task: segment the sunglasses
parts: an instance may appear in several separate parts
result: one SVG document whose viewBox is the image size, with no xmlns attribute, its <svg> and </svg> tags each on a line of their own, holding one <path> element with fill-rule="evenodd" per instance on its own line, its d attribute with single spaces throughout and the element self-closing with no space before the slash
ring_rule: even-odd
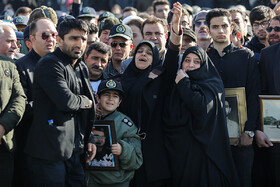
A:
<svg viewBox="0 0 280 187">
<path fill-rule="evenodd" d="M 49 37 L 53 37 L 52 38 L 56 39 L 56 38 L 58 34 L 59 33 L 51 33 L 43 32 L 41 36 L 42 39 L 45 40 L 49 39 Z"/>
<path fill-rule="evenodd" d="M 117 42 L 113 41 L 112 43 L 111 41 L 111 47 L 115 48 L 115 46 L 116 48 L 118 44 L 121 48 L 127 47 L 125 46 L 128 45 L 124 42 Z"/>
<path fill-rule="evenodd" d="M 207 26 L 207 22 L 206 21 L 202 22 L 204 21 L 199 22 L 201 21 L 197 21 L 196 23 L 195 21 L 195 26 L 198 27 L 200 27 L 202 23 Z"/>
<path fill-rule="evenodd" d="M 266 28 L 267 32 L 272 32 L 273 29 L 275 32 L 280 32 L 280 27 L 276 26 L 277 27 L 272 28 L 274 27 L 268 27 Z"/>
</svg>

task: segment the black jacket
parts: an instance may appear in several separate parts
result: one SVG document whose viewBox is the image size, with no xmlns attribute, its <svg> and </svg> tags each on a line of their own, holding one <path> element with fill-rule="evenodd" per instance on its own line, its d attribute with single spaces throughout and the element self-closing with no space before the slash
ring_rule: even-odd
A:
<svg viewBox="0 0 280 187">
<path fill-rule="evenodd" d="M 210 46 L 208 51 L 208 55 L 214 64 L 218 71 L 222 79 L 225 88 L 232 88 L 245 87 L 248 120 L 245 124 L 244 130 L 254 131 L 259 123 L 258 112 L 258 96 L 260 92 L 260 76 L 257 61 L 253 54 L 250 50 L 242 49 L 244 48 L 235 47 L 231 44 L 223 50 L 224 56 L 221 57 L 217 51 L 217 50 Z"/>
<path fill-rule="evenodd" d="M 280 93 L 280 65 L 279 61 L 280 49 L 280 43 L 273 45 L 262 50 L 260 58 L 260 66 L 262 89 L 262 94 L 270 94 L 279 95 Z"/>
<path fill-rule="evenodd" d="M 35 67 L 37 63 L 40 59 L 41 57 L 33 50 L 30 51 L 30 52 L 23 57 L 16 61 L 17 70 L 18 70 L 20 77 L 20 81 L 23 87 L 25 93 L 27 97 L 26 107 L 25 111 L 24 116 L 19 126 L 16 127 L 15 132 L 17 139 L 16 139 L 19 151 L 23 151 L 26 141 L 28 133 L 29 130 L 32 123 L 33 113 L 33 99 L 32 95 L 33 79 L 34 75 Z"/>
<path fill-rule="evenodd" d="M 257 60 L 259 60 L 260 56 L 260 53 L 263 48 L 265 48 L 265 45 L 260 42 L 256 36 L 255 36 L 248 42 L 249 43 L 245 46 L 250 49 L 254 52 L 254 54 Z"/>
<path fill-rule="evenodd" d="M 34 77 L 33 92 L 34 106 L 34 117 L 27 141 L 26 148 L 26 152 L 30 155 L 37 158 L 56 161 L 69 159 L 73 152 L 75 145 L 75 134 L 78 126 L 80 133 L 84 135 L 86 140 L 88 137 L 94 121 L 94 108 L 89 109 L 89 100 L 92 100 L 94 105 L 94 99 L 88 78 L 88 72 L 86 66 L 82 61 L 78 61 L 74 67 L 72 67 L 72 60 L 58 48 L 54 52 L 42 57 L 36 66 Z M 78 69 L 81 73 L 80 79 L 78 78 L 76 69 Z M 82 91 L 78 90 L 80 88 L 79 83 L 81 83 L 83 89 Z M 81 91 L 84 95 L 78 95 Z"/>
</svg>

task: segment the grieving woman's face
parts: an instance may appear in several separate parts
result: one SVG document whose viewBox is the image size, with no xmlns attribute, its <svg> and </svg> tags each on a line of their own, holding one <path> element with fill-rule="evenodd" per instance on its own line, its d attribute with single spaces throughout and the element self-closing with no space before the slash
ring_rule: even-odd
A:
<svg viewBox="0 0 280 187">
<path fill-rule="evenodd" d="M 135 64 L 137 68 L 143 70 L 150 66 L 152 64 L 153 58 L 153 52 L 151 48 L 149 46 L 145 44 L 144 44 L 140 46 L 136 53 L 135 58 Z"/>
<path fill-rule="evenodd" d="M 200 65 L 201 61 L 199 57 L 195 54 L 193 53 L 189 53 L 184 60 L 182 64 L 182 69 L 185 71 L 190 71 L 200 68 Z"/>
</svg>

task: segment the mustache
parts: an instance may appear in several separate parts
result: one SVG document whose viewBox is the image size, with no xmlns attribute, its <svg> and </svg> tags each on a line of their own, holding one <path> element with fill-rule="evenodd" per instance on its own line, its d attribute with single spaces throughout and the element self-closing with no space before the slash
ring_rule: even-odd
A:
<svg viewBox="0 0 280 187">
<path fill-rule="evenodd" d="M 103 67 L 99 67 L 95 65 L 92 65 L 91 68 L 94 69 L 95 69 L 103 71 L 104 68 Z"/>
<path fill-rule="evenodd" d="M 272 34 L 268 36 L 270 37 L 268 38 L 272 38 L 279 39 L 279 36 L 274 34 Z"/>
</svg>

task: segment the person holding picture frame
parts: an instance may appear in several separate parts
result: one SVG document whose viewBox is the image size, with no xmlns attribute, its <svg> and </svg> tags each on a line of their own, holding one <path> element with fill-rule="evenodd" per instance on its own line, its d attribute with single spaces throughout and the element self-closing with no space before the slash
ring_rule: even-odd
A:
<svg viewBox="0 0 280 187">
<path fill-rule="evenodd" d="M 100 110 L 101 115 L 101 119 L 109 121 L 113 120 L 115 125 L 117 143 L 113 143 L 111 147 L 111 154 L 118 156 L 120 166 L 118 171 L 112 170 L 108 170 L 104 171 L 96 170 L 86 171 L 86 186 L 91 187 L 105 187 L 109 186 L 120 187 L 129 187 L 129 183 L 134 175 L 134 171 L 142 165 L 143 159 L 142 160 L 141 143 L 140 138 L 137 134 L 137 128 L 134 124 L 129 117 L 118 111 L 117 112 L 117 108 L 122 101 L 123 91 L 120 83 L 114 80 L 110 79 L 111 80 L 103 80 L 98 87 L 97 98 L 98 103 Z M 97 152 L 101 152 L 105 143 L 105 138 L 108 139 L 110 138 L 105 136 L 104 129 L 100 128 L 97 131 L 97 127 L 94 131 L 95 132 L 94 136 L 100 136 L 96 140 Z"/>
</svg>

